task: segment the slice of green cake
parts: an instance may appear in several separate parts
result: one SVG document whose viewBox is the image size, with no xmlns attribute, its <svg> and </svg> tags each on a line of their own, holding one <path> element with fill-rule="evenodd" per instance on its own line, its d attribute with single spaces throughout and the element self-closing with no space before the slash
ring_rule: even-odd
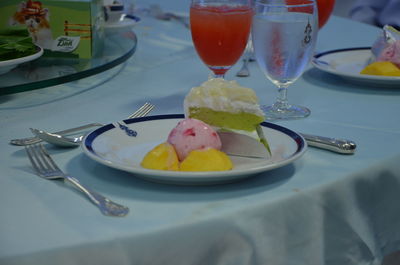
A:
<svg viewBox="0 0 400 265">
<path fill-rule="evenodd" d="M 185 116 L 188 117 L 198 119 L 222 131 L 233 131 L 237 133 L 245 134 L 256 138 L 265 146 L 270 154 L 270 149 L 267 141 L 263 134 L 260 124 L 265 119 L 263 111 L 260 108 L 256 94 L 251 88 L 242 87 L 235 81 L 228 81 L 221 78 L 214 78 L 205 82 L 200 86 L 192 88 L 184 101 Z"/>
</svg>

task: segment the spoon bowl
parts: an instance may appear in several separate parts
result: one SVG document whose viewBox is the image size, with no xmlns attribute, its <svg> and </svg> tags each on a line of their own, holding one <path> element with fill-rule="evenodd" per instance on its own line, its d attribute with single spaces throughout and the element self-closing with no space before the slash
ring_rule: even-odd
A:
<svg viewBox="0 0 400 265">
<path fill-rule="evenodd" d="M 46 142 L 50 143 L 57 146 L 64 147 L 79 147 L 83 139 L 84 135 L 83 135 L 76 137 L 69 137 L 57 134 L 51 133 L 45 131 L 32 128 L 30 128 L 31 132 L 37 137 L 41 139 Z"/>
</svg>

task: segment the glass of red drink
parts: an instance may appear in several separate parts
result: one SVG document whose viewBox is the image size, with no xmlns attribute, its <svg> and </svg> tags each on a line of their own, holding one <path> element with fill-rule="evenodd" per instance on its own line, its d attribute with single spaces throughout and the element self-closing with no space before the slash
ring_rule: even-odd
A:
<svg viewBox="0 0 400 265">
<path fill-rule="evenodd" d="M 225 74 L 238 60 L 241 56 L 246 46 L 248 40 L 251 27 L 253 11 L 251 4 L 251 0 L 192 0 L 190 10 L 190 20 L 192 39 L 197 52 L 202 61 L 211 69 L 215 76 L 223 78 Z"/>
</svg>

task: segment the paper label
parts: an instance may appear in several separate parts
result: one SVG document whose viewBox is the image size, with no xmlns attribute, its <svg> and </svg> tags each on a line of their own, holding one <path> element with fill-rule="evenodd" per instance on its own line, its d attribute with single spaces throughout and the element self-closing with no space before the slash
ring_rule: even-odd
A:
<svg viewBox="0 0 400 265">
<path fill-rule="evenodd" d="M 60 36 L 54 40 L 52 47 L 52 51 L 67 52 L 71 52 L 75 50 L 78 46 L 80 41 L 80 37 L 62 36 Z"/>
</svg>

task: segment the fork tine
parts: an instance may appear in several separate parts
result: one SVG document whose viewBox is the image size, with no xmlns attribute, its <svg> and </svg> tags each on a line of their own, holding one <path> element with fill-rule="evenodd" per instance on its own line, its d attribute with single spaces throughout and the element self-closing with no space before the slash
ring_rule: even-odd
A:
<svg viewBox="0 0 400 265">
<path fill-rule="evenodd" d="M 136 111 L 127 118 L 129 118 L 142 117 L 149 113 L 154 107 L 155 106 L 149 103 L 147 101 L 143 106 Z"/>
<path fill-rule="evenodd" d="M 40 149 L 40 145 L 31 145 L 31 150 L 33 154 L 33 157 L 36 159 L 37 163 L 37 168 L 39 169 L 39 173 L 43 175 L 47 173 L 51 168 L 50 166 L 44 157 Z"/>
<path fill-rule="evenodd" d="M 148 107 L 149 103 L 147 102 L 143 105 L 128 117 L 131 118 L 135 117 L 140 114 L 143 110 L 144 109 Z"/>
<path fill-rule="evenodd" d="M 54 161 L 48 153 L 46 148 L 45 148 L 43 144 L 39 144 L 38 146 L 38 150 L 39 148 L 41 152 L 40 153 L 41 156 L 48 167 L 49 168 L 51 168 L 55 170 L 61 171 L 59 167 L 58 167 Z"/>
<path fill-rule="evenodd" d="M 147 109 L 146 107 L 145 111 L 144 109 L 141 115 L 139 116 L 136 117 L 141 117 L 146 116 L 149 112 L 153 110 L 154 106 L 155 105 L 149 105 Z"/>
<path fill-rule="evenodd" d="M 133 115 L 135 116 L 140 115 L 141 112 L 149 106 L 149 103 L 147 102 L 139 108 Z"/>
<path fill-rule="evenodd" d="M 27 153 L 32 165 L 38 174 L 38 175 L 43 176 L 53 171 L 61 171 L 54 162 L 47 152 L 45 148 L 42 144 L 37 144 L 39 145 L 31 145 L 25 146 Z"/>
<path fill-rule="evenodd" d="M 35 171 L 40 175 L 41 175 L 41 171 L 38 166 L 37 162 L 35 161 L 34 156 L 37 159 L 36 155 L 32 149 L 34 148 L 30 145 L 27 145 L 26 147 L 25 145 L 25 149 L 28 155 L 28 157 Z"/>
<path fill-rule="evenodd" d="M 142 117 L 143 116 L 143 112 L 144 114 L 151 106 L 150 104 L 146 103 L 145 106 L 135 113 L 130 118 Z"/>
</svg>

